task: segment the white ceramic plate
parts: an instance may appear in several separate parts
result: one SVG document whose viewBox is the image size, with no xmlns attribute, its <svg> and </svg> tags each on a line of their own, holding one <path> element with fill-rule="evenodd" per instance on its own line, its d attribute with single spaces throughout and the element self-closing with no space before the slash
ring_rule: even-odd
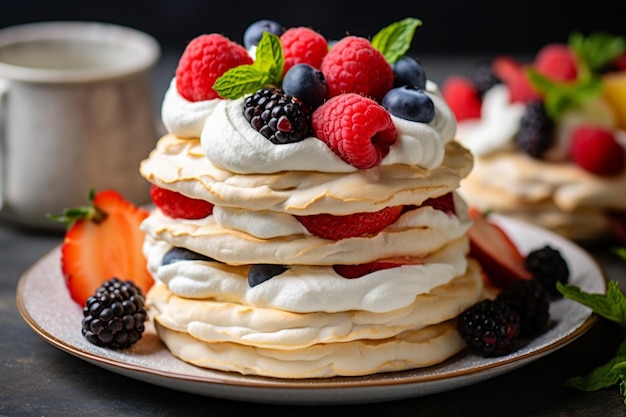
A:
<svg viewBox="0 0 626 417">
<path fill-rule="evenodd" d="M 81 334 L 82 309 L 70 299 L 60 268 L 60 246 L 39 259 L 21 278 L 17 290 L 17 305 L 22 316 L 37 334 L 56 347 L 93 364 L 125 376 L 177 390 L 214 397 L 244 401 L 283 404 L 342 404 L 376 402 L 423 396 L 477 383 L 523 366 L 568 344 L 590 329 L 597 319 L 587 307 L 568 299 L 561 299 L 551 304 L 551 325 L 549 330 L 512 354 L 504 357 L 486 359 L 466 351 L 436 366 L 408 371 L 380 374 L 364 377 L 339 377 L 323 379 L 287 380 L 242 375 L 199 368 L 183 362 L 172 356 L 159 339 L 153 327 L 149 323 L 141 341 L 126 351 L 119 352 L 97 347 L 87 342 Z M 577 245 L 543 229 L 508 218 L 493 216 L 496 221 L 507 231 L 523 253 L 549 244 L 560 250 L 570 266 L 571 275 L 570 282 L 588 292 L 605 293 L 607 280 L 602 271 L 591 257 Z"/>
</svg>

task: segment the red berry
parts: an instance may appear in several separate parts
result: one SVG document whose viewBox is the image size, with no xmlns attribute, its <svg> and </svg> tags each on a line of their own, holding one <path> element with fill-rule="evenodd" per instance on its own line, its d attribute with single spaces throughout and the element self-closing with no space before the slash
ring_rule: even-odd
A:
<svg viewBox="0 0 626 417">
<path fill-rule="evenodd" d="M 153 203 L 166 215 L 173 218 L 196 219 L 200 219 L 212 214 L 214 204 L 203 200 L 191 198 L 175 191 L 164 189 L 153 184 L 150 188 L 150 193 Z"/>
<path fill-rule="evenodd" d="M 229 69 L 246 64 L 252 64 L 253 61 L 244 47 L 219 34 L 205 34 L 194 38 L 186 47 L 180 59 L 175 73 L 176 77 L 176 86 L 180 95 L 192 102 L 219 98 L 218 94 L 213 88 L 214 82 Z"/>
<path fill-rule="evenodd" d="M 373 272 L 380 270 L 393 268 L 397 267 L 402 266 L 402 263 L 393 262 L 377 261 L 366 263 L 367 264 L 346 265 L 338 264 L 332 266 L 336 273 L 345 278 L 351 279 L 358 278 Z"/>
<path fill-rule="evenodd" d="M 480 118 L 482 104 L 478 93 L 472 82 L 467 78 L 460 76 L 450 76 L 445 82 L 442 87 L 442 95 L 458 121 Z"/>
<path fill-rule="evenodd" d="M 320 34 L 312 29 L 305 27 L 295 27 L 287 30 L 280 38 L 283 47 L 284 55 L 284 66 L 283 75 L 294 65 L 301 63 L 308 64 L 315 68 L 320 69 L 323 58 L 328 53 L 328 47 L 326 39 Z"/>
<path fill-rule="evenodd" d="M 504 55 L 496 58 L 493 62 L 493 70 L 497 77 L 505 83 L 510 90 L 510 102 L 519 102 L 526 103 L 535 98 L 539 98 L 539 94 L 535 91 L 526 74 L 524 65 L 512 58 Z"/>
<path fill-rule="evenodd" d="M 612 133 L 601 127 L 589 126 L 579 126 L 573 133 L 572 137 L 571 152 L 572 160 L 582 168 L 594 174 L 605 176 L 613 176 L 622 172 L 624 168 L 626 160 L 625 149 L 616 140 Z"/>
<path fill-rule="evenodd" d="M 456 215 L 455 209 L 454 198 L 453 193 L 450 192 L 441 196 L 428 199 L 422 203 L 422 206 L 431 206 L 435 209 L 443 211 L 450 215 Z"/>
<path fill-rule="evenodd" d="M 315 235 L 326 239 L 337 240 L 353 237 L 376 234 L 392 223 L 396 221 L 403 211 L 404 206 L 395 206 L 391 207 L 387 207 L 379 211 L 370 213 L 366 212 L 343 215 L 322 214 L 303 216 L 295 216 L 298 221 L 311 233 Z"/>
<path fill-rule="evenodd" d="M 556 81 L 570 81 L 576 79 L 578 74 L 577 64 L 575 55 L 571 49 L 565 44 L 547 44 L 539 51 L 535 59 L 534 66 L 536 70 L 546 76 L 551 78 Z"/>
<path fill-rule="evenodd" d="M 367 169 L 378 165 L 384 156 L 388 154 L 389 148 L 395 141 L 397 137 L 397 132 L 390 116 L 386 109 L 373 100 L 357 94 L 351 93 L 333 97 L 320 106 L 312 115 L 312 126 L 316 137 L 323 141 L 344 161 L 360 169 Z"/>
<path fill-rule="evenodd" d="M 336 43 L 323 59 L 321 69 L 327 80 L 330 97 L 345 93 L 356 93 L 370 97 L 379 102 L 393 86 L 394 76 L 393 70 L 379 51 L 375 49 L 367 39 L 354 36 L 346 36 Z"/>
</svg>

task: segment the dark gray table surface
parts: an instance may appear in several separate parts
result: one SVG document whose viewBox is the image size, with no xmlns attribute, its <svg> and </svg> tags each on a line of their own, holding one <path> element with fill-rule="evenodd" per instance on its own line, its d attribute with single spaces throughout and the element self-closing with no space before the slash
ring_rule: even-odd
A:
<svg viewBox="0 0 626 417">
<path fill-rule="evenodd" d="M 224 416 L 236 415 L 273 416 L 314 415 L 407 416 L 603 416 L 626 416 L 626 406 L 617 386 L 595 392 L 582 392 L 566 388 L 563 383 L 568 377 L 585 374 L 594 367 L 607 362 L 613 355 L 622 338 L 621 328 L 601 318 L 590 330 L 568 345 L 519 369 L 474 385 L 428 396 L 381 403 L 318 407 L 260 404 L 218 399 L 168 389 L 126 377 L 93 365 L 62 351 L 43 340 L 23 320 L 16 307 L 16 288 L 20 278 L 39 258 L 62 242 L 62 234 L 27 230 L 0 222 L 0 417 L 9 416 Z M 626 263 L 613 255 L 608 247 L 587 248 L 611 279 L 619 281 L 622 289 L 626 288 Z M 155 97 L 159 102 L 175 66 L 172 57 L 166 56 L 155 70 Z M 431 63 L 440 79 L 448 72 L 458 72 L 469 60 L 433 59 Z"/>
</svg>

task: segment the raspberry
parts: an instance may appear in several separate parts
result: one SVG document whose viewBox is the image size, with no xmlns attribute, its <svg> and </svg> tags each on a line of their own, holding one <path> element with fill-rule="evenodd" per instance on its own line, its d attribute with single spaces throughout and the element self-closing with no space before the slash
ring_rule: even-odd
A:
<svg viewBox="0 0 626 417">
<path fill-rule="evenodd" d="M 518 147 L 534 158 L 540 159 L 543 155 L 545 151 L 549 149 L 553 142 L 555 125 L 546 113 L 542 100 L 532 99 L 527 104 L 520 120 L 520 126 L 515 138 Z"/>
<path fill-rule="evenodd" d="M 546 76 L 551 78 L 556 81 L 567 81 L 576 80 L 578 73 L 576 59 L 572 50 L 566 44 L 548 44 L 541 48 L 536 56 L 534 64 L 534 68 L 539 72 Z"/>
<path fill-rule="evenodd" d="M 326 239 L 337 240 L 354 237 L 376 234 L 397 220 L 404 208 L 403 206 L 393 206 L 371 213 L 365 212 L 342 215 L 321 214 L 302 216 L 295 216 L 298 221 L 311 233 L 315 235 Z"/>
<path fill-rule="evenodd" d="M 355 93 L 364 95 L 380 102 L 385 94 L 393 87 L 394 77 L 393 69 L 386 61 L 383 55 L 371 45 L 367 39 L 354 36 L 346 36 L 336 43 L 323 59 L 321 69 L 326 77 L 331 97 L 344 93 Z"/>
<path fill-rule="evenodd" d="M 153 203 L 166 215 L 172 218 L 195 219 L 199 219 L 204 218 L 212 214 L 214 204 L 203 200 L 191 198 L 175 191 L 164 189 L 152 184 L 150 188 L 150 193 Z"/>
<path fill-rule="evenodd" d="M 511 353 L 517 349 L 517 343 L 520 333 L 520 318 L 518 314 L 505 304 L 494 300 L 486 299 L 469 308 L 458 316 L 458 331 L 469 347 L 479 352 L 485 357 L 502 356 Z"/>
<path fill-rule="evenodd" d="M 569 280 L 569 268 L 567 263 L 558 250 L 548 245 L 541 248 L 533 250 L 526 255 L 525 260 L 525 267 L 533 275 L 534 279 L 542 284 L 547 290 L 550 295 L 553 299 L 561 298 L 562 294 L 556 289 L 556 283 L 560 282 L 563 284 L 567 284 Z"/>
<path fill-rule="evenodd" d="M 549 309 L 551 296 L 545 286 L 538 281 L 534 280 L 520 280 L 512 284 L 501 292 L 497 297 L 497 301 L 504 303 L 520 315 L 520 336 L 526 337 L 535 335 L 545 330 L 550 317 Z"/>
<path fill-rule="evenodd" d="M 333 97 L 316 109 L 312 116 L 312 125 L 315 136 L 326 143 L 342 160 L 360 169 L 367 169 L 378 165 L 384 156 L 388 154 L 389 148 L 395 141 L 397 137 L 397 132 L 390 115 L 385 109 L 375 101 L 357 94 L 351 93 Z"/>
<path fill-rule="evenodd" d="M 478 92 L 470 80 L 461 76 L 452 76 L 447 79 L 442 87 L 442 94 L 444 99 L 456 117 L 457 121 L 480 118 L 482 104 Z"/>
<path fill-rule="evenodd" d="M 87 299 L 83 312 L 81 327 L 82 334 L 89 342 L 98 346 L 114 349 L 124 349 L 129 347 L 140 340 L 145 329 L 144 324 L 147 318 L 147 312 L 145 306 L 144 297 L 140 288 L 130 281 L 122 281 L 117 278 L 113 278 L 103 283 L 97 290 L 96 293 Z"/>
<path fill-rule="evenodd" d="M 493 62 L 493 68 L 494 74 L 506 84 L 509 89 L 511 102 L 520 102 L 525 103 L 535 98 L 539 98 L 539 94 L 534 89 L 528 77 L 525 72 L 525 66 L 512 58 L 504 55 L 496 58 Z"/>
<path fill-rule="evenodd" d="M 252 64 L 253 60 L 242 46 L 219 34 L 205 34 L 194 38 L 186 47 L 180 59 L 175 73 L 177 90 L 182 97 L 193 102 L 218 98 L 218 94 L 213 88 L 214 82 L 229 69 L 246 64 Z"/>
<path fill-rule="evenodd" d="M 274 144 L 282 144 L 298 142 L 308 137 L 310 133 L 310 112 L 307 106 L 297 98 L 287 95 L 279 88 L 265 88 L 246 98 L 244 102 L 244 117 L 250 122 L 251 126 Z"/>
<path fill-rule="evenodd" d="M 572 137 L 571 152 L 572 160 L 582 168 L 592 173 L 603 176 L 614 176 L 620 174 L 624 169 L 626 161 L 625 149 L 617 141 L 612 133 L 600 127 L 587 125 L 578 127 L 573 133 Z"/>
<path fill-rule="evenodd" d="M 320 68 L 324 57 L 328 51 L 328 47 L 326 39 L 320 34 L 312 29 L 305 27 L 294 27 L 286 30 L 280 37 L 284 53 L 284 66 L 283 75 L 294 65 L 301 63 L 308 64 L 318 69 Z"/>
</svg>

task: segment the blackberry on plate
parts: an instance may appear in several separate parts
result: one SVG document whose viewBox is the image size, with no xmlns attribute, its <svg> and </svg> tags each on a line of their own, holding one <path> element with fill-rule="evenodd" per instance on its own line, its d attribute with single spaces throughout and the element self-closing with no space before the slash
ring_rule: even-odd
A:
<svg viewBox="0 0 626 417">
<path fill-rule="evenodd" d="M 282 144 L 298 142 L 310 136 L 311 129 L 309 108 L 299 99 L 284 93 L 280 88 L 263 88 L 246 98 L 244 102 L 244 116 L 249 121 L 251 126 L 274 144 Z"/>
<path fill-rule="evenodd" d="M 462 337 L 470 348 L 481 353 L 483 357 L 491 357 L 502 356 L 511 353 L 517 349 L 517 343 L 520 333 L 520 315 L 504 303 L 489 299 L 485 299 L 472 306 L 458 316 L 458 329 Z"/>
<path fill-rule="evenodd" d="M 553 299 L 561 298 L 562 294 L 556 289 L 556 283 L 559 282 L 566 285 L 569 281 L 570 271 L 567 263 L 560 251 L 548 245 L 541 248 L 533 250 L 526 255 L 525 260 L 525 267 L 533 276 L 538 281 L 543 284 Z"/>
<path fill-rule="evenodd" d="M 485 61 L 479 63 L 472 68 L 468 76 L 468 77 L 474 86 L 481 99 L 487 91 L 495 85 L 503 82 L 495 75 L 491 61 Z"/>
<path fill-rule="evenodd" d="M 145 329 L 144 323 L 147 318 L 147 314 L 144 297 L 140 288 L 130 281 L 122 281 L 117 278 L 112 278 L 102 284 L 92 296 L 87 299 L 83 312 L 82 327 L 82 335 L 92 344 L 117 350 L 127 348 L 140 340 Z"/>
<path fill-rule="evenodd" d="M 545 330 L 550 317 L 550 303 L 551 297 L 545 286 L 533 279 L 531 280 L 520 280 L 515 282 L 500 293 L 497 297 L 497 301 L 507 304 L 510 308 L 518 313 L 520 317 L 520 336 L 525 337 L 535 335 Z"/>
<path fill-rule="evenodd" d="M 518 147 L 529 155 L 540 160 L 544 153 L 552 144 L 554 136 L 555 123 L 547 114 L 542 100 L 536 99 L 529 101 L 521 118 L 518 132 L 515 139 Z"/>
</svg>

